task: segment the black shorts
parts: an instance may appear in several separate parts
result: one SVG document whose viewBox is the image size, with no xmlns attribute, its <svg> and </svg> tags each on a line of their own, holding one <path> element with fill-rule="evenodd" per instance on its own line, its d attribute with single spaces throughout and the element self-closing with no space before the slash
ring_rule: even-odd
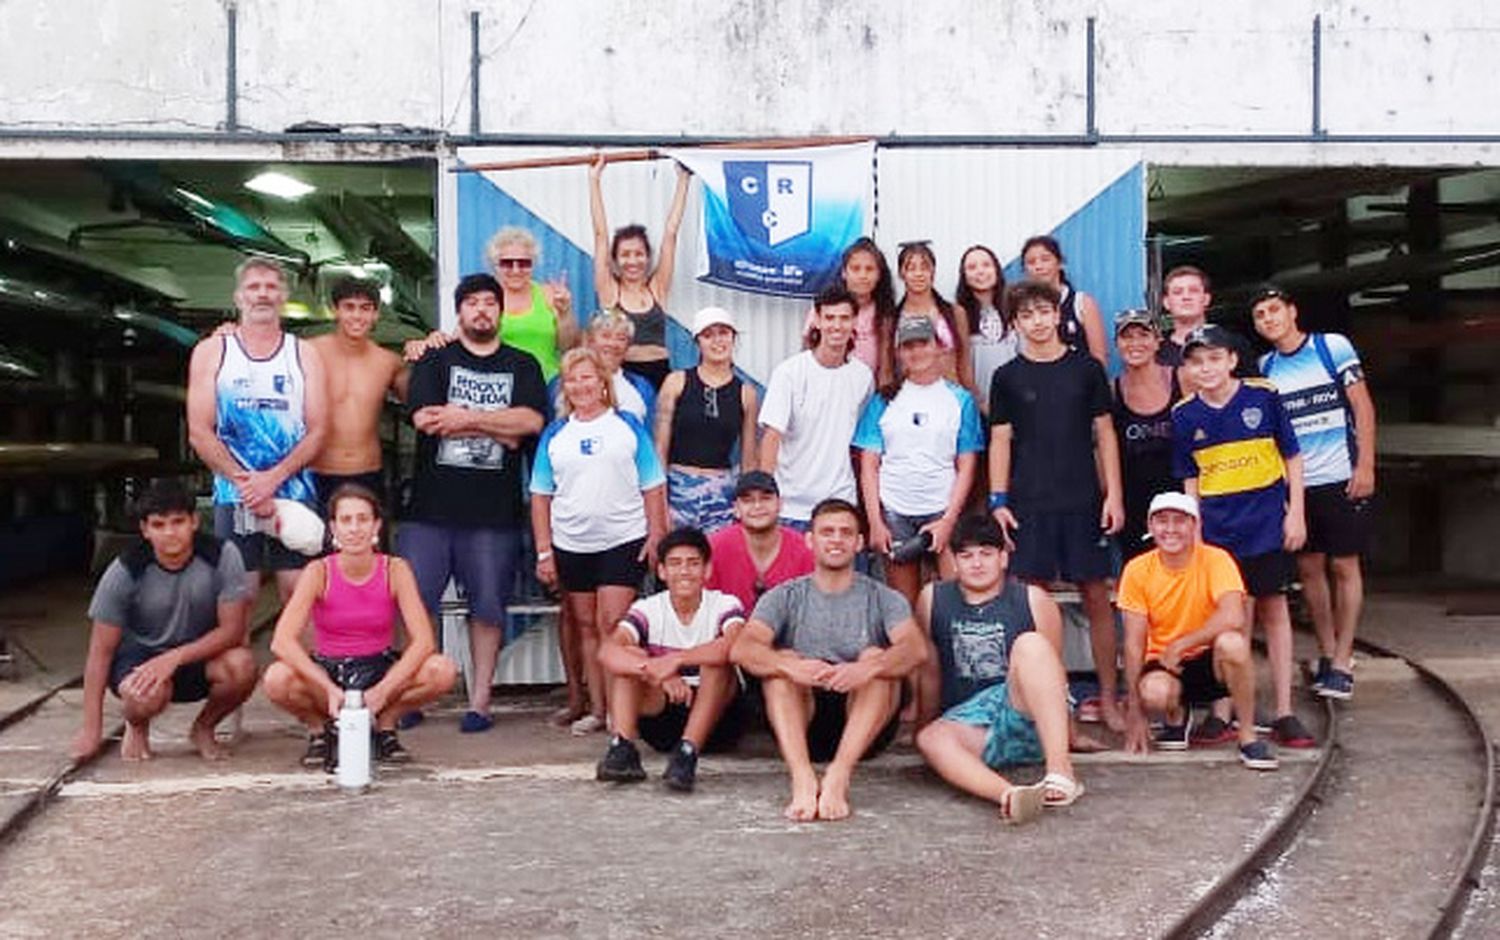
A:
<svg viewBox="0 0 1500 940">
<path fill-rule="evenodd" d="M 328 502 L 333 492 L 340 486 L 347 484 L 354 484 L 369 490 L 375 495 L 383 513 L 387 508 L 388 497 L 383 469 L 360 473 L 344 475 L 326 474 L 313 471 L 312 476 L 318 502 L 318 511 L 326 517 L 330 508 Z"/>
<path fill-rule="evenodd" d="M 344 689 L 366 690 L 380 682 L 399 658 L 398 654 L 391 648 L 378 654 L 349 657 L 324 657 L 314 653 L 311 657 L 315 663 L 325 670 L 336 685 Z"/>
<path fill-rule="evenodd" d="M 590 593 L 603 586 L 619 586 L 639 589 L 647 570 L 646 564 L 638 559 L 645 540 L 639 539 L 600 552 L 580 553 L 570 552 L 554 545 L 554 554 L 558 576 L 564 591 L 572 593 Z"/>
<path fill-rule="evenodd" d="M 311 558 L 287 547 L 279 539 L 262 533 L 238 534 L 234 533 L 234 521 L 235 505 L 214 505 L 214 535 L 221 540 L 232 542 L 240 552 L 247 572 L 259 572 L 268 568 L 273 571 L 295 571 L 305 567 Z"/>
<path fill-rule="evenodd" d="M 1254 598 L 1270 597 L 1287 593 L 1295 576 L 1295 561 L 1288 552 L 1278 551 L 1243 558 L 1235 557 L 1245 583 L 1247 594 Z"/>
<path fill-rule="evenodd" d="M 668 702 L 661 712 L 654 715 L 641 715 L 637 721 L 641 739 L 658 752 L 666 752 L 675 748 L 681 739 L 689 717 L 690 707 L 684 704 Z M 705 753 L 720 753 L 733 750 L 743 734 L 746 723 L 746 709 L 743 695 L 737 693 L 728 703 L 701 750 Z"/>
<path fill-rule="evenodd" d="M 1180 671 L 1174 675 L 1182 685 L 1181 704 L 1186 705 L 1207 704 L 1229 696 L 1229 690 L 1215 677 L 1213 651 L 1211 647 L 1199 655 L 1180 664 Z M 1168 671 L 1159 660 L 1148 660 L 1143 665 L 1142 676 L 1158 671 Z"/>
<path fill-rule="evenodd" d="M 622 369 L 646 379 L 651 385 L 653 389 L 659 392 L 664 380 L 672 371 L 669 358 L 640 361 L 626 361 L 622 363 Z"/>
<path fill-rule="evenodd" d="M 1351 499 L 1345 493 L 1346 481 L 1307 488 L 1305 492 L 1305 507 L 1308 538 L 1303 551 L 1336 557 L 1359 556 L 1367 553 L 1371 535 L 1373 510 L 1371 498 Z"/>
<path fill-rule="evenodd" d="M 813 713 L 807 729 L 807 742 L 811 760 L 816 763 L 826 763 L 835 756 L 846 725 L 847 694 L 821 689 L 813 689 Z M 894 740 L 899 729 L 901 706 L 898 705 L 885 725 L 862 756 L 861 760 L 869 759 L 883 752 Z M 902 683 L 901 703 L 906 701 L 906 684 Z"/>
<path fill-rule="evenodd" d="M 1061 580 L 1076 584 L 1104 580 L 1112 574 L 1112 555 L 1109 537 L 1100 529 L 1100 511 L 1030 513 L 1013 509 L 1020 527 L 1011 534 L 1016 546 L 1009 563 L 1010 574 L 1023 580 L 1047 582 Z"/>
<path fill-rule="evenodd" d="M 210 685 L 206 672 L 206 661 L 198 661 L 182 665 L 173 673 L 171 701 L 176 703 L 197 702 L 205 699 L 209 696 Z M 156 651 L 134 648 L 129 650 L 117 651 L 111 663 L 108 687 L 118 697 L 118 687 L 130 672 L 163 651 Z"/>
</svg>

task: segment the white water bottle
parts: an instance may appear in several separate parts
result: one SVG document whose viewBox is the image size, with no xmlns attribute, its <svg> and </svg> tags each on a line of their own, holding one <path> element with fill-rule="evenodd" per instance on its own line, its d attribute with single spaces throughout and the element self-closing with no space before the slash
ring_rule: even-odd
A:
<svg viewBox="0 0 1500 940">
<path fill-rule="evenodd" d="M 371 714 L 364 705 L 361 691 L 357 689 L 347 689 L 344 694 L 343 705 L 338 716 L 338 764 L 336 778 L 338 786 L 346 790 L 358 792 L 368 787 L 371 781 Z"/>
</svg>

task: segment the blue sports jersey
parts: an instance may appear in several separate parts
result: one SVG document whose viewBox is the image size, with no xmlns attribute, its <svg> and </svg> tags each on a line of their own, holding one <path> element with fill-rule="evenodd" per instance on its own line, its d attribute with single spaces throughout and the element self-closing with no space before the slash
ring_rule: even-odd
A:
<svg viewBox="0 0 1500 940">
<path fill-rule="evenodd" d="M 1284 460 L 1299 454 L 1298 440 L 1272 383 L 1263 379 L 1242 379 L 1234 395 L 1221 407 L 1212 407 L 1195 394 L 1183 400 L 1173 410 L 1173 472 L 1178 478 L 1198 480 L 1204 540 L 1222 547 L 1241 559 L 1276 551 L 1282 547 L 1285 510 L 1288 494 Z"/>
<path fill-rule="evenodd" d="M 1305 482 L 1308 487 L 1347 481 L 1352 475 L 1354 456 L 1352 416 L 1343 390 L 1363 380 L 1364 376 L 1358 355 L 1349 340 L 1341 334 L 1321 334 L 1323 348 L 1319 350 L 1319 335 L 1309 333 L 1295 352 L 1287 355 L 1274 350 L 1260 358 L 1261 372 L 1276 385 L 1283 407 L 1292 423 L 1304 458 Z"/>
<path fill-rule="evenodd" d="M 222 337 L 222 358 L 215 380 L 216 412 L 215 433 L 233 458 L 247 470 L 262 471 L 270 469 L 288 456 L 305 435 L 305 380 L 300 359 L 300 344 L 298 338 L 286 333 L 277 349 L 265 359 L 251 358 L 236 335 Z M 310 473 L 305 467 L 290 475 L 276 490 L 275 496 L 314 504 L 315 494 Z M 215 505 L 237 505 L 241 499 L 233 481 L 216 473 L 212 484 Z"/>
</svg>

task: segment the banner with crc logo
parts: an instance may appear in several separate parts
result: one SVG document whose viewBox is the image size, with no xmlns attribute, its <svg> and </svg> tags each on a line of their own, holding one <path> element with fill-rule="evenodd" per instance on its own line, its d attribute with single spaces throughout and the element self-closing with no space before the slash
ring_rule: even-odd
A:
<svg viewBox="0 0 1500 940">
<path fill-rule="evenodd" d="M 848 244 L 867 232 L 866 222 L 873 185 L 874 143 L 788 149 L 685 149 L 665 152 L 691 170 L 703 185 L 704 256 L 699 259 L 698 279 L 722 287 L 790 297 L 812 297 L 838 276 L 841 253 Z"/>
</svg>

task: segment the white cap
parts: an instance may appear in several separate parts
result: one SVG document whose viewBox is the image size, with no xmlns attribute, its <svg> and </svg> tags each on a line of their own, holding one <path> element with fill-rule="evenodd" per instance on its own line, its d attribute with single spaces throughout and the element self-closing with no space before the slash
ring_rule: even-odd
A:
<svg viewBox="0 0 1500 940">
<path fill-rule="evenodd" d="M 692 335 L 696 337 L 711 326 L 720 325 L 728 326 L 733 331 L 738 332 L 733 316 L 729 311 L 719 307 L 710 306 L 700 309 L 695 315 L 693 324 Z"/>
<path fill-rule="evenodd" d="M 1196 498 L 1185 493 L 1168 491 L 1155 494 L 1150 503 L 1147 515 L 1148 519 L 1159 511 L 1174 510 L 1190 515 L 1196 519 L 1200 518 L 1199 506 Z"/>
<path fill-rule="evenodd" d="M 279 498 L 275 500 L 276 512 L 276 535 L 287 547 L 304 555 L 315 556 L 324 550 L 325 525 L 322 519 L 309 507 L 295 500 Z"/>
</svg>

